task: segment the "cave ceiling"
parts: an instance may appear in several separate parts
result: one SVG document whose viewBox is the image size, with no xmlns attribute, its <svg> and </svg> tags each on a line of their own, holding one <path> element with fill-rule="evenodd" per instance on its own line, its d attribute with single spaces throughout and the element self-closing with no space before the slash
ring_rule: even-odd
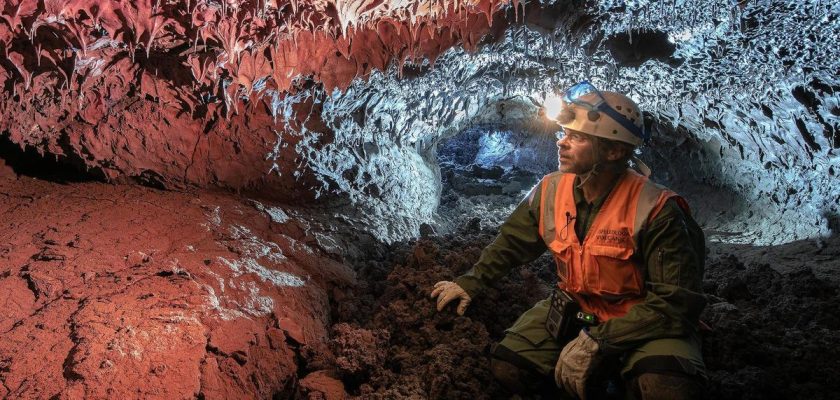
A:
<svg viewBox="0 0 840 400">
<path fill-rule="evenodd" d="M 134 180 L 172 188 L 196 186 L 249 190 L 284 201 L 314 200 L 352 205 L 373 220 L 365 227 L 387 240 L 413 234 L 434 213 L 441 183 L 434 155 L 439 142 L 483 123 L 545 135 L 553 130 L 539 114 L 544 97 L 584 78 L 601 87 L 629 93 L 646 111 L 654 142 L 642 155 L 655 169 L 655 175 L 668 183 L 691 180 L 738 193 L 744 217 L 722 228 L 737 240 L 772 243 L 830 233 L 840 222 L 840 196 L 836 174 L 840 173 L 840 95 L 839 4 L 826 1 L 529 1 L 148 1 L 10 1 L 0 8 L 0 81 L 2 88 L 0 135 L 14 144 L 60 160 L 94 178 L 116 182 Z"/>
</svg>

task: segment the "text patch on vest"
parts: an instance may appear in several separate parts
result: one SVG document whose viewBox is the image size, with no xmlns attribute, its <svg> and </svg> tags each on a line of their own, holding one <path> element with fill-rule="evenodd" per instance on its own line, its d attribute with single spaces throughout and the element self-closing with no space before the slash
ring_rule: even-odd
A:
<svg viewBox="0 0 840 400">
<path fill-rule="evenodd" d="M 594 238 L 597 243 L 615 246 L 628 247 L 632 247 L 633 245 L 631 235 L 628 228 L 624 227 L 618 229 L 606 229 L 604 228 L 596 230 Z"/>
</svg>

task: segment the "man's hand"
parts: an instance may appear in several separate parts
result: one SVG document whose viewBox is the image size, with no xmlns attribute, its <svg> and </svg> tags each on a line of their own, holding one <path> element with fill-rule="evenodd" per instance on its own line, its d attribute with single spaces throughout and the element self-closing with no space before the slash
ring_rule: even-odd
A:
<svg viewBox="0 0 840 400">
<path fill-rule="evenodd" d="M 433 298 L 437 297 L 437 311 L 441 311 L 448 303 L 459 297 L 460 301 L 457 307 L 457 315 L 463 315 L 471 301 L 471 298 L 464 289 L 457 284 L 450 281 L 441 281 L 436 283 L 430 297 Z"/>
<path fill-rule="evenodd" d="M 586 400 L 586 387 L 587 381 L 602 360 L 603 356 L 598 353 L 599 345 L 585 330 L 581 330 L 577 338 L 568 343 L 563 349 L 559 359 L 555 368 L 555 380 L 558 386 L 579 399 Z"/>
</svg>

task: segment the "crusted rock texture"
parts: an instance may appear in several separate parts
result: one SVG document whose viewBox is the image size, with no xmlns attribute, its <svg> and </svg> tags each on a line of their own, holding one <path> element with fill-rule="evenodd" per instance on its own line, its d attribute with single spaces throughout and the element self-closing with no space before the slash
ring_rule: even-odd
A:
<svg viewBox="0 0 840 400">
<path fill-rule="evenodd" d="M 438 313 L 428 295 L 437 280 L 449 280 L 467 270 L 496 233 L 493 229 L 481 229 L 473 222 L 448 235 L 432 236 L 382 249 L 383 257 L 369 257 L 353 263 L 359 273 L 359 285 L 334 302 L 335 314 L 341 334 L 332 339 L 337 354 L 366 355 L 353 365 L 363 365 L 362 360 L 377 358 L 364 375 L 352 373 L 340 362 L 334 368 L 342 375 L 351 397 L 363 399 L 419 398 L 428 399 L 474 398 L 481 399 L 508 399 L 512 396 L 495 382 L 489 371 L 489 346 L 500 339 L 519 314 L 549 294 L 555 279 L 553 260 L 548 255 L 513 271 L 471 304 L 465 316 L 457 316 L 452 305 Z M 836 378 L 840 353 L 834 344 L 840 339 L 840 280 L 837 276 L 840 239 L 834 238 L 823 245 L 804 241 L 768 248 L 749 246 L 712 245 L 708 259 L 704 285 L 710 303 L 702 317 L 713 329 L 703 334 L 703 352 L 709 375 L 707 399 L 832 399 L 840 388 Z M 390 337 L 386 347 L 372 340 L 373 332 L 379 337 Z M 545 393 L 527 398 L 557 398 L 558 393 Z M 762 261 L 757 252 L 777 261 L 771 266 Z M 360 339 L 346 340 L 351 333 Z"/>
<path fill-rule="evenodd" d="M 737 195 L 733 215 L 708 220 L 727 242 L 777 244 L 838 231 L 840 195 L 832 184 L 840 171 L 837 64 L 840 9 L 834 3 L 815 0 L 794 3 L 769 0 L 732 4 L 728 1 L 621 2 L 513 1 L 222 1 L 168 2 L 12 0 L 0 9 L 0 83 L 0 136 L 21 147 L 31 148 L 105 181 L 133 180 L 170 188 L 197 186 L 251 191 L 280 200 L 349 204 L 373 219 L 360 227 L 390 241 L 417 235 L 420 224 L 433 219 L 441 186 L 435 155 L 438 143 L 476 125 L 497 125 L 538 135 L 552 132 L 539 110 L 545 96 L 586 78 L 600 87 L 626 92 L 641 103 L 654 140 L 642 157 L 653 165 L 658 177 L 676 185 L 691 180 Z"/>
<path fill-rule="evenodd" d="M 333 2 L 329 1 L 211 1 L 179 2 L 102 0 L 92 1 L 55 1 L 13 0 L 0 8 L 0 83 L 3 87 L 0 130 L 14 143 L 62 158 L 69 165 L 110 181 L 132 178 L 174 188 L 190 185 L 262 190 L 282 199 L 312 199 L 312 185 L 307 185 L 306 171 L 293 146 L 301 140 L 285 126 L 318 131 L 321 141 L 330 142 L 332 134 L 319 123 L 319 99 L 293 95 L 317 82 L 324 92 L 346 88 L 353 79 L 409 60 L 432 59 L 456 43 L 475 49 L 478 39 L 487 31 L 500 2 L 489 0 L 396 4 L 378 1 Z M 316 114 L 312 121 L 304 115 Z"/>
<path fill-rule="evenodd" d="M 0 212 L 4 226 L 0 251 L 0 302 L 4 309 L 0 321 L 3 339 L 0 345 L 0 397 L 37 399 L 46 398 L 270 398 L 276 394 L 292 396 L 303 359 L 330 353 L 327 341 L 327 286 L 352 283 L 354 275 L 349 269 L 323 256 L 316 240 L 293 220 L 275 222 L 271 217 L 284 211 L 209 193 L 183 194 L 130 186 L 113 186 L 93 183 L 65 186 L 34 179 L 0 178 Z"/>
</svg>

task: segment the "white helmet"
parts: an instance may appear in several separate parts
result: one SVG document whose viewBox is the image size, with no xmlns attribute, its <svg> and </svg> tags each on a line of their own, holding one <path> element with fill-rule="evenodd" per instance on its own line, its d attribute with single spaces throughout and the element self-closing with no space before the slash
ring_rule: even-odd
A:
<svg viewBox="0 0 840 400">
<path fill-rule="evenodd" d="M 600 91 L 585 81 L 570 87 L 562 96 L 563 103 L 562 108 L 556 120 L 560 126 L 591 135 L 622 142 L 637 146 L 647 142 L 648 137 L 644 128 L 643 116 L 637 104 L 625 95 L 616 92 Z"/>
</svg>

